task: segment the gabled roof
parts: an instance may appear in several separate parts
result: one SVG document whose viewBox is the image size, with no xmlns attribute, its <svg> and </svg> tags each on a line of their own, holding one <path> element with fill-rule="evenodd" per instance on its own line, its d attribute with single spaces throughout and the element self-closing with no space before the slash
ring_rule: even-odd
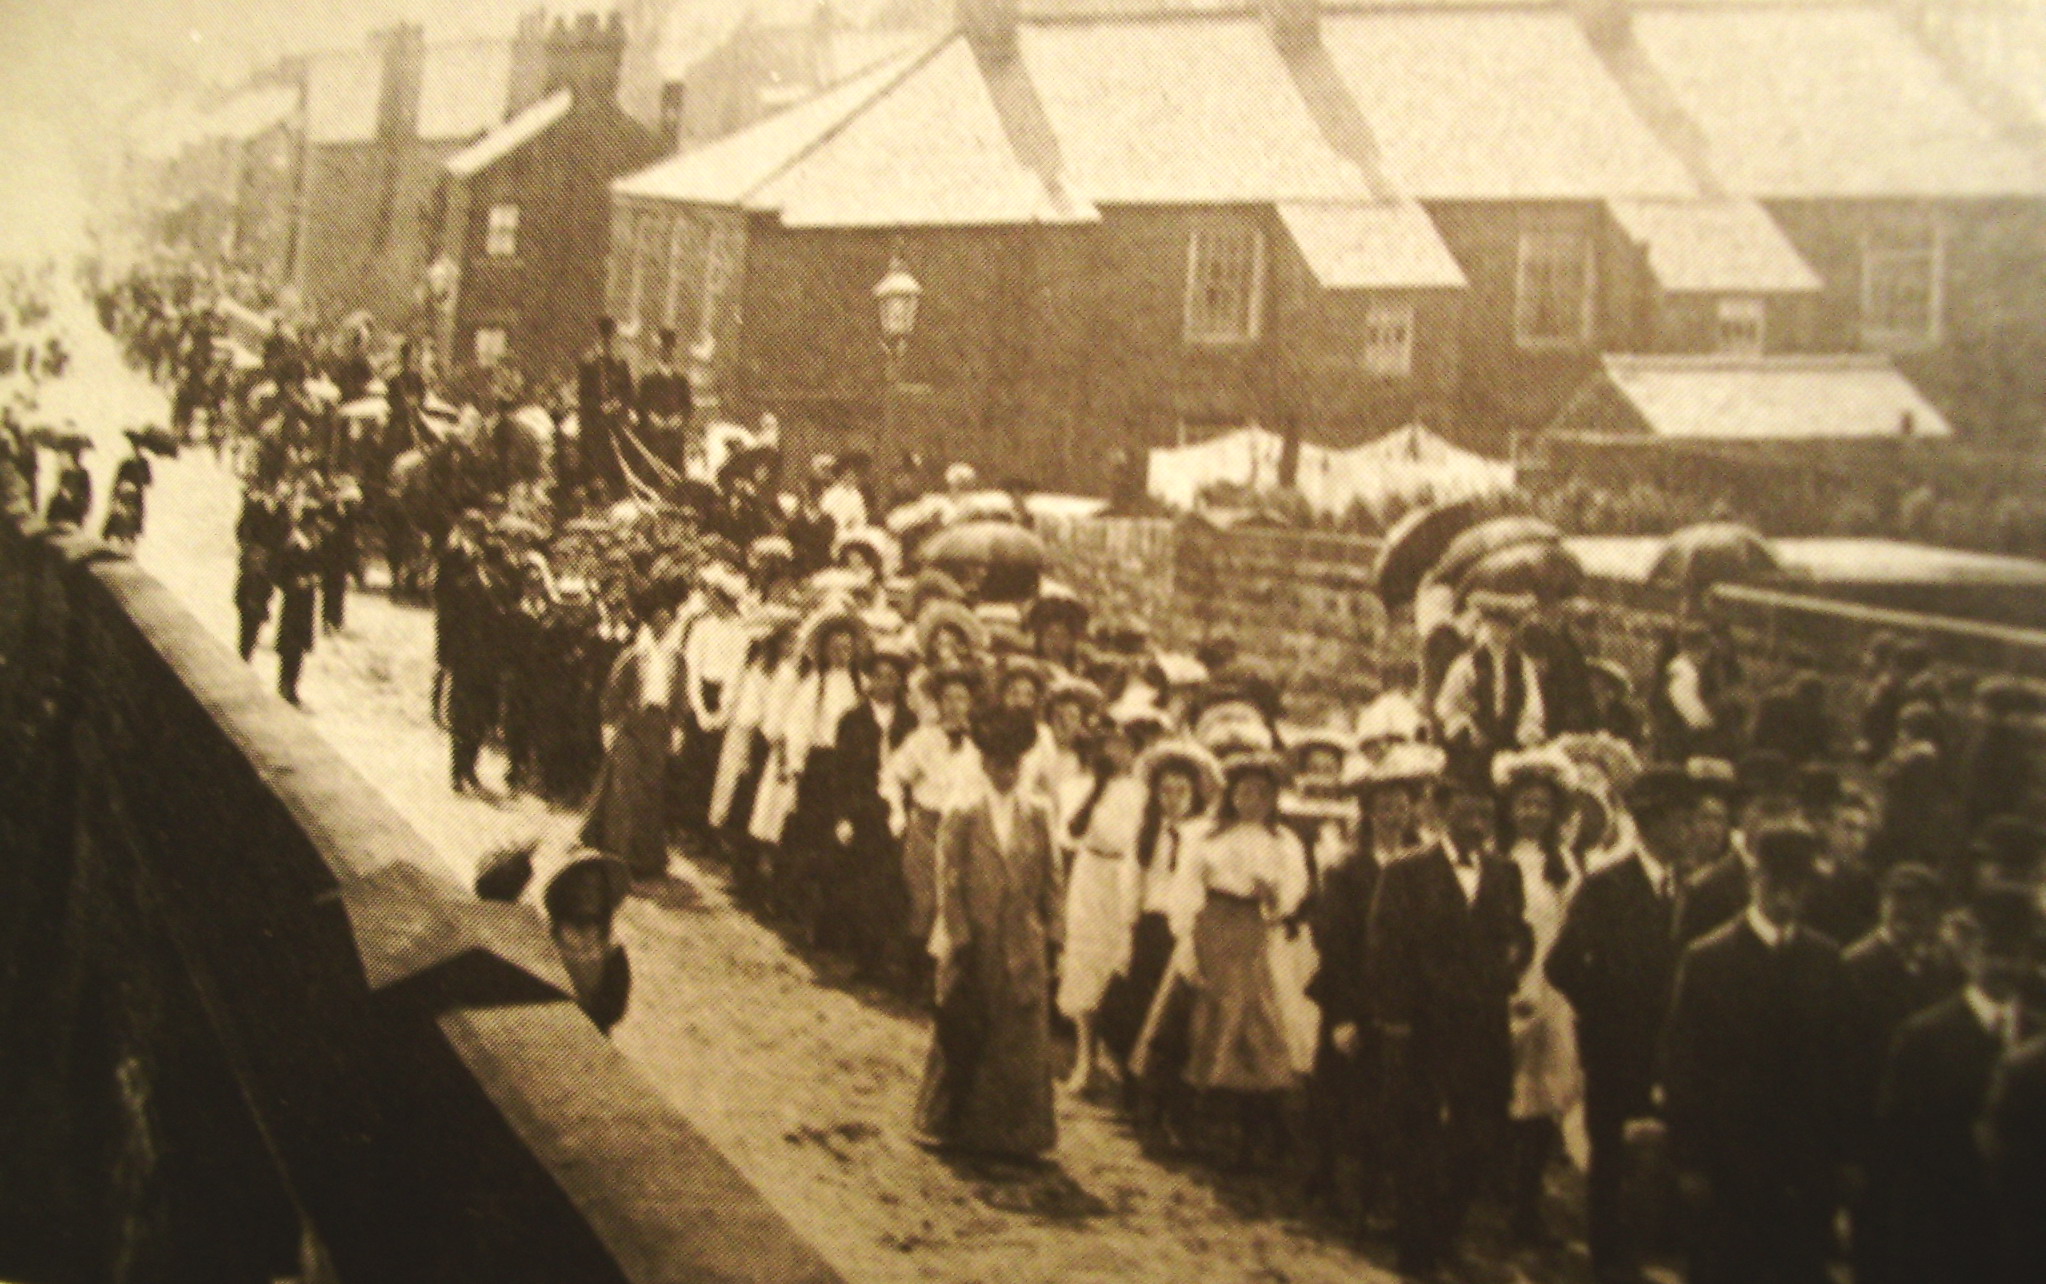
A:
<svg viewBox="0 0 2046 1284">
<path fill-rule="evenodd" d="M 575 100 L 571 91 L 562 88 L 498 126 L 446 160 L 443 164 L 452 175 L 465 178 L 480 172 L 516 151 L 544 133 L 567 115 Z"/>
<path fill-rule="evenodd" d="M 899 56 L 739 132 L 668 159 L 614 182 L 611 189 L 618 196 L 714 205 L 739 205 L 746 201 L 756 189 L 804 157 L 902 75 L 925 51 Z"/>
<path fill-rule="evenodd" d="M 1277 207 L 1282 220 L 1320 286 L 1328 290 L 1422 288 L 1460 288 L 1466 279 L 1425 212 L 1412 201 L 1382 202 L 1353 201 L 1349 202 L 1287 202 Z"/>
<path fill-rule="evenodd" d="M 1074 192 L 1098 203 L 1173 204 L 1369 198 L 1373 193 L 1355 164 L 1334 152 L 1309 113 L 1262 20 L 1251 17 L 1024 24 L 1018 31 L 1018 53 L 1058 143 L 1060 169 Z"/>
<path fill-rule="evenodd" d="M 1516 7 L 1473 9 L 1452 5 L 1439 8 L 1400 8 L 1324 14 L 1321 39 L 1374 136 L 1381 170 L 1393 188 L 1423 200 L 1488 199 L 1598 199 L 1617 196 L 1666 197 L 1696 195 L 1697 185 L 1682 163 L 1654 137 L 1600 61 L 1568 9 Z"/>
<path fill-rule="evenodd" d="M 2036 194 L 2046 190 L 2046 174 L 2037 160 L 2001 136 L 1888 10 L 1879 6 L 1811 5 L 1642 8 L 1632 18 L 1635 37 L 1707 141 L 1712 169 L 1731 192 L 1762 197 L 1883 197 Z"/>
<path fill-rule="evenodd" d="M 745 202 L 748 208 L 779 213 L 786 226 L 978 226 L 1090 220 L 1098 216 L 1091 205 L 1062 198 L 1026 163 L 1013 143 L 969 45 L 954 39 L 852 118 L 828 141 L 758 188 Z"/>
<path fill-rule="evenodd" d="M 1701 440 L 1781 441 L 1899 437 L 1907 414 L 1913 437 L 1947 437 L 1952 431 L 1942 414 L 1885 358 L 1872 356 L 1605 356 L 1604 376 L 1655 437 Z"/>
<path fill-rule="evenodd" d="M 1763 209 L 1751 199 L 1700 198 L 1687 200 L 1615 200 L 1608 203 L 1614 217 L 1627 234 L 1645 248 L 1650 268 L 1659 286 L 1668 292 L 1747 293 L 1813 292 L 1823 284 Z"/>
</svg>

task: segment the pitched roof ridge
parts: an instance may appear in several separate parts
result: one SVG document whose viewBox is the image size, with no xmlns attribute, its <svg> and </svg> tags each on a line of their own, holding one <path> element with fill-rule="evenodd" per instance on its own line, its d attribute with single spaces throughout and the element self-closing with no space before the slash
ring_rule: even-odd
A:
<svg viewBox="0 0 2046 1284">
<path fill-rule="evenodd" d="M 921 52 L 914 55 L 898 55 L 904 65 L 880 79 L 880 83 L 829 124 L 738 195 L 735 204 L 744 204 L 767 186 L 788 173 L 840 135 L 881 100 L 930 63 L 948 45 L 956 39 L 963 40 L 963 34 L 949 29 Z M 887 64 L 881 63 L 868 68 L 859 75 L 874 74 Z"/>
</svg>

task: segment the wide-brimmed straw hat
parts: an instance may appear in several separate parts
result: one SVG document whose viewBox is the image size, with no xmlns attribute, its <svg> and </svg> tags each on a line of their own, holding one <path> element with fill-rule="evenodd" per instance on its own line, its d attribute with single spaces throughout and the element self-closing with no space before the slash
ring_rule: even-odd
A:
<svg viewBox="0 0 2046 1284">
<path fill-rule="evenodd" d="M 1182 767 L 1193 773 L 1200 782 L 1205 796 L 1212 799 L 1221 788 L 1223 777 L 1220 764 L 1214 755 L 1196 741 L 1185 737 L 1173 737 L 1151 745 L 1137 760 L 1133 771 L 1146 785 L 1147 791 L 1155 787 L 1157 775 L 1168 768 Z"/>
<path fill-rule="evenodd" d="M 1552 746 L 1545 746 L 1530 749 L 1501 752 L 1494 757 L 1492 764 L 1492 780 L 1495 788 L 1504 794 L 1532 781 L 1549 785 L 1559 797 L 1566 797 L 1576 789 L 1576 768 L 1570 759 Z"/>
<path fill-rule="evenodd" d="M 1438 746 L 1418 742 L 1407 741 L 1394 744 L 1377 754 L 1353 753 L 1346 763 L 1343 780 L 1345 787 L 1354 791 L 1374 790 L 1385 785 L 1400 783 L 1422 784 L 1441 776 L 1448 767 L 1447 756 Z"/>
<path fill-rule="evenodd" d="M 926 656 L 930 654 L 936 634 L 941 628 L 950 627 L 959 630 L 970 652 L 977 654 L 985 653 L 989 643 L 987 626 L 973 611 L 960 602 L 946 599 L 937 599 L 927 603 L 917 617 L 915 627 L 919 652 Z"/>
</svg>

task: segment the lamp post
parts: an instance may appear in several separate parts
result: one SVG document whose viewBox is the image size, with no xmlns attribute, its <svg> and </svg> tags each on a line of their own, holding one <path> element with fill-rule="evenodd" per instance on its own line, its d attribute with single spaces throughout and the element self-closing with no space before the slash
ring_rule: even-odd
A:
<svg viewBox="0 0 2046 1284">
<path fill-rule="evenodd" d="M 876 301 L 885 362 L 884 417 L 882 435 L 886 450 L 897 450 L 897 412 L 903 364 L 910 336 L 915 325 L 923 287 L 906 268 L 899 252 L 892 255 L 889 269 L 871 291 Z"/>
</svg>

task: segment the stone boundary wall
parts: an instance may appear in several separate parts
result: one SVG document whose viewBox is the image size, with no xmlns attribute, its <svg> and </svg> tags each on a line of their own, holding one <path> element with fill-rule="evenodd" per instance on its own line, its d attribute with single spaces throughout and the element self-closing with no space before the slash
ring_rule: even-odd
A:
<svg viewBox="0 0 2046 1284">
<path fill-rule="evenodd" d="M 138 1281 L 532 1281 L 830 1282 L 836 1273 L 574 1007 L 545 925 L 525 907 L 483 904 L 437 873 L 438 859 L 387 803 L 144 572 L 91 541 L 0 516 L 0 1029 L 0 1276 Z"/>
</svg>

